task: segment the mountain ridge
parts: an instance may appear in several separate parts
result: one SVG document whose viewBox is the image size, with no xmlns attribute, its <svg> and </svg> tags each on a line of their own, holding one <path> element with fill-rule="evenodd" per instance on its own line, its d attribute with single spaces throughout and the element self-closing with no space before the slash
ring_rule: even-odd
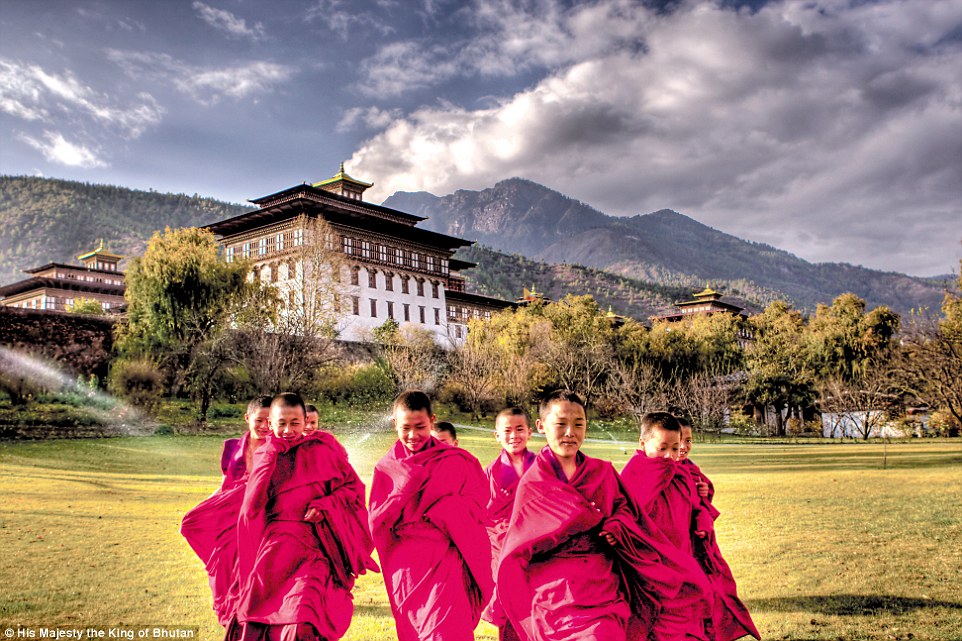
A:
<svg viewBox="0 0 962 641">
<path fill-rule="evenodd" d="M 522 178 L 511 178 L 479 191 L 459 190 L 445 197 L 422 192 L 399 192 L 385 200 L 384 205 L 428 217 L 422 225 L 430 230 L 471 238 L 498 251 L 559 263 L 574 263 L 639 280 L 667 283 L 734 282 L 752 283 L 759 289 L 759 299 L 769 299 L 767 292 L 778 291 L 798 307 L 811 311 L 820 303 L 828 303 L 841 293 L 852 291 L 873 306 L 885 304 L 902 313 L 915 308 L 939 308 L 945 287 L 937 278 L 929 279 L 842 263 L 812 263 L 771 245 L 744 240 L 669 209 L 626 217 L 610 216 L 551 189 Z"/>
</svg>

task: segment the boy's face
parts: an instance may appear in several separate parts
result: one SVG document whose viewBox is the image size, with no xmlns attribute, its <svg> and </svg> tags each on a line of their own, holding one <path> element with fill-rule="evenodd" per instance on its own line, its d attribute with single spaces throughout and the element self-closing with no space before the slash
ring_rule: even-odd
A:
<svg viewBox="0 0 962 641">
<path fill-rule="evenodd" d="M 451 432 L 444 430 L 432 430 L 431 434 L 438 440 L 454 447 L 458 447 L 458 440 L 452 436 Z"/>
<path fill-rule="evenodd" d="M 550 405 L 544 419 L 537 419 L 538 432 L 545 434 L 550 450 L 560 459 L 569 459 L 576 456 L 584 440 L 587 427 L 587 420 L 584 408 L 578 404 L 567 401 L 556 401 Z"/>
<path fill-rule="evenodd" d="M 496 421 L 496 428 L 495 437 L 499 444 L 510 454 L 519 454 L 524 452 L 527 448 L 527 444 L 531 435 L 531 430 L 528 424 L 526 417 L 522 415 L 500 416 Z"/>
<path fill-rule="evenodd" d="M 406 448 L 413 452 L 420 451 L 427 443 L 431 435 L 435 417 L 423 409 L 414 411 L 403 408 L 397 408 L 394 413 L 395 428 L 399 439 Z"/>
<path fill-rule="evenodd" d="M 293 439 L 303 434 L 306 421 L 303 409 L 300 407 L 294 407 L 278 404 L 270 408 L 270 418 L 271 428 L 276 436 L 288 440 Z"/>
<path fill-rule="evenodd" d="M 642 440 L 641 444 L 647 457 L 650 458 L 667 458 L 676 459 L 680 448 L 681 436 L 680 432 L 668 430 L 660 427 L 654 427 L 646 440 Z"/>
<path fill-rule="evenodd" d="M 318 412 L 312 412 L 308 411 L 306 415 L 305 422 L 305 426 L 303 431 L 304 435 L 308 435 L 316 431 L 317 431 L 319 418 Z"/>
<path fill-rule="evenodd" d="M 692 438 L 692 428 L 683 426 L 681 428 L 681 440 L 677 460 L 683 460 L 687 459 L 692 448 L 693 439 Z"/>
<path fill-rule="evenodd" d="M 252 414 L 245 414 L 245 418 L 251 437 L 263 441 L 271 430 L 270 423 L 270 408 L 261 408 Z"/>
</svg>

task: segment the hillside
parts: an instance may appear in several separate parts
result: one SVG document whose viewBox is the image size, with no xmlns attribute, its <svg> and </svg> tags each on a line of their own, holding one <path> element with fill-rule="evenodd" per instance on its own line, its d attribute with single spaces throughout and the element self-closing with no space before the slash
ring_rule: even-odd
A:
<svg viewBox="0 0 962 641">
<path fill-rule="evenodd" d="M 477 263 L 478 267 L 464 272 L 469 291 L 509 300 L 521 298 L 524 288 L 533 288 L 553 300 L 559 300 L 568 294 L 592 294 L 602 309 L 610 309 L 615 313 L 644 321 L 651 317 L 673 311 L 673 303 L 679 300 L 689 300 L 693 292 L 704 287 L 706 282 L 668 285 L 637 280 L 606 271 L 573 264 L 562 264 L 533 261 L 517 255 L 508 255 L 483 246 L 476 245 L 458 251 L 457 258 Z M 760 311 L 775 295 L 762 299 L 746 297 L 736 288 L 728 288 L 724 300 L 745 307 L 748 312 Z"/>
<path fill-rule="evenodd" d="M 153 232 L 164 228 L 203 225 L 241 213 L 251 208 L 223 203 L 209 198 L 132 190 L 120 187 L 32 177 L 0 176 L 0 285 L 24 278 L 21 270 L 52 262 L 74 263 L 77 255 L 95 247 L 98 239 L 103 238 L 111 251 L 129 256 L 143 253 L 147 240 Z"/>
<path fill-rule="evenodd" d="M 421 225 L 433 230 L 474 239 L 499 251 L 520 254 L 534 260 L 580 264 L 639 280 L 673 285 L 712 282 L 728 291 L 738 290 L 754 300 L 769 300 L 778 291 L 799 307 L 810 309 L 849 290 L 866 299 L 870 306 L 885 304 L 902 313 L 917 307 L 938 308 L 943 295 L 942 282 L 839 263 L 811 263 L 772 246 L 746 241 L 702 224 L 677 212 L 666 210 L 630 217 L 612 217 L 531 181 L 514 178 L 480 191 L 460 190 L 443 198 L 424 192 L 394 194 L 383 204 L 430 218 Z"/>
</svg>

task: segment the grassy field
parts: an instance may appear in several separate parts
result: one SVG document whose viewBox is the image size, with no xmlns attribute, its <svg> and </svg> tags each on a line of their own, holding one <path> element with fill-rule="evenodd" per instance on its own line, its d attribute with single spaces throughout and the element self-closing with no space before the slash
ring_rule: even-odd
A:
<svg viewBox="0 0 962 641">
<path fill-rule="evenodd" d="M 887 447 L 887 467 L 883 470 L 881 444 L 809 445 L 755 445 L 707 444 L 696 446 L 693 457 L 715 481 L 721 517 L 717 523 L 720 542 L 764 639 L 962 639 L 962 442 L 935 441 L 892 444 Z M 204 568 L 177 532 L 181 515 L 215 489 L 222 436 L 172 436 L 0 443 L 0 627 L 169 626 L 198 627 L 200 639 L 219 639 L 223 635 L 211 612 Z M 362 576 L 355 593 L 356 613 L 348 640 L 391 639 L 393 628 L 380 575 Z M 361 476 L 369 483 L 374 463 L 394 439 L 384 424 L 370 429 L 357 425 L 339 434 Z M 485 433 L 473 431 L 461 434 L 461 442 L 485 463 L 497 455 L 495 440 Z M 630 446 L 590 442 L 585 452 L 612 460 L 620 469 L 631 453 Z M 492 628 L 484 624 L 478 629 L 478 639 L 495 639 Z"/>
</svg>

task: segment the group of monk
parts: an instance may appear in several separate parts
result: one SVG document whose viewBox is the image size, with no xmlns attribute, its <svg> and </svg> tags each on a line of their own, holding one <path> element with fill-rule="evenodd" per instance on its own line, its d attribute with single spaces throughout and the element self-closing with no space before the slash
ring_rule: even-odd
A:
<svg viewBox="0 0 962 641">
<path fill-rule="evenodd" d="M 436 422 L 429 397 L 421 391 L 405 391 L 393 402 L 392 420 L 399 439 L 375 466 L 369 502 L 365 505 L 365 490 L 343 447 L 331 433 L 318 428 L 317 410 L 292 393 L 254 398 L 247 408 L 245 436 L 226 441 L 220 464 L 224 477 L 220 488 L 185 516 L 180 530 L 207 568 L 215 611 L 229 641 L 334 641 L 347 633 L 353 613 L 352 589 L 358 576 L 368 571 L 382 572 L 399 641 L 469 641 L 482 618 L 498 627 L 499 641 L 731 641 L 747 635 L 760 638 L 749 614 L 737 595 L 734 579 L 720 552 L 714 532 L 713 484 L 689 458 L 692 447 L 692 425 L 666 412 L 651 412 L 642 419 L 640 447 L 619 475 L 611 463 L 580 452 L 589 425 L 584 404 L 576 393 L 561 389 L 542 400 L 535 426 L 548 442 L 537 454 L 527 448 L 533 432 L 524 409 L 509 408 L 496 415 L 495 436 L 503 450 L 487 468 L 458 445 L 454 428 Z"/>
</svg>

